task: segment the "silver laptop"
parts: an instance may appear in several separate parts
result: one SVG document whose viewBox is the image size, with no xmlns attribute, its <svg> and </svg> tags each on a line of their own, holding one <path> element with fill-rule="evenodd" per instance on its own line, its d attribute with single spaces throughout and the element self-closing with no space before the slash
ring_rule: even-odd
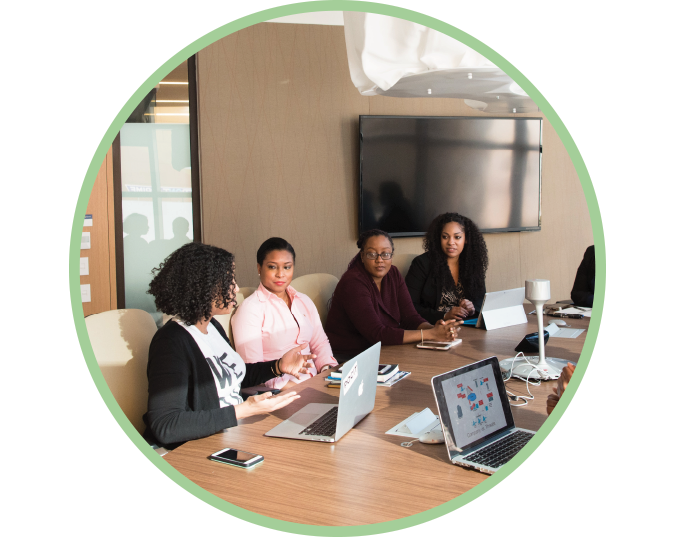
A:
<svg viewBox="0 0 683 537">
<path fill-rule="evenodd" d="M 515 427 L 499 364 L 495 356 L 467 366 L 433 377 L 432 383 L 449 458 L 453 464 L 474 469 L 491 475 L 498 470 L 526 445 L 535 432 Z"/>
<path fill-rule="evenodd" d="M 490 330 L 526 323 L 528 322 L 526 314 L 523 305 L 525 298 L 525 287 L 520 288 L 486 293 L 482 305 L 475 327 Z"/>
<path fill-rule="evenodd" d="M 265 436 L 324 442 L 336 442 L 373 410 L 374 406 L 377 386 L 377 374 L 380 356 L 381 343 L 379 342 L 346 363 L 341 381 L 339 403 L 333 404 L 311 403 L 266 433 Z"/>
</svg>

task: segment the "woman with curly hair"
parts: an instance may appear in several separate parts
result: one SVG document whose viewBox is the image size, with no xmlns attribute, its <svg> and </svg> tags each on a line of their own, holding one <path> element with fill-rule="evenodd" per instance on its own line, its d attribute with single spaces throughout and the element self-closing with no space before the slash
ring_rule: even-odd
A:
<svg viewBox="0 0 683 537">
<path fill-rule="evenodd" d="M 337 364 L 314 303 L 308 296 L 295 290 L 290 284 L 293 278 L 296 253 L 291 244 L 283 238 L 271 237 L 259 247 L 256 257 L 260 284 L 257 290 L 242 303 L 231 319 L 236 350 L 248 364 L 278 359 L 286 350 L 303 343 L 309 344 L 301 352 L 317 355 L 316 361 L 310 360 L 311 374 L 321 373 Z M 310 377 L 306 376 L 299 379 L 286 375 L 266 382 L 267 388 L 282 389 Z"/>
<path fill-rule="evenodd" d="M 240 395 L 240 388 L 257 385 L 286 373 L 295 377 L 308 374 L 305 357 L 300 353 L 306 345 L 300 345 L 290 350 L 277 361 L 246 364 L 231 347 L 226 333 L 213 316 L 231 312 L 239 288 L 234 279 L 234 256 L 223 249 L 194 242 L 185 245 L 174 252 L 156 269 L 148 292 L 154 296 L 157 309 L 174 317 L 157 331 L 150 345 L 147 373 L 149 383 L 148 412 L 143 416 L 147 427 L 146 438 L 170 450 L 186 441 L 211 435 L 226 428 L 236 426 L 239 419 L 274 411 L 287 405 L 299 397 L 295 392 L 274 396 L 270 393 L 249 397 L 245 402 Z"/>
<path fill-rule="evenodd" d="M 457 213 L 445 213 L 435 218 L 429 227 L 423 243 L 425 253 L 414 259 L 405 280 L 413 303 L 418 313 L 433 324 L 441 319 L 447 320 L 454 319 L 459 320 L 478 315 L 485 293 L 485 276 L 488 266 L 488 252 L 483 236 L 473 221 Z"/>
<path fill-rule="evenodd" d="M 450 341 L 455 339 L 459 328 L 456 322 L 441 320 L 431 325 L 415 310 L 404 281 L 398 269 L 392 265 L 394 247 L 392 239 L 385 231 L 375 229 L 362 233 L 357 243 L 360 250 L 350 263 L 334 292 L 326 325 L 326 332 L 338 361 L 349 359 L 378 342 L 384 345 L 396 345 L 424 340 Z"/>
</svg>

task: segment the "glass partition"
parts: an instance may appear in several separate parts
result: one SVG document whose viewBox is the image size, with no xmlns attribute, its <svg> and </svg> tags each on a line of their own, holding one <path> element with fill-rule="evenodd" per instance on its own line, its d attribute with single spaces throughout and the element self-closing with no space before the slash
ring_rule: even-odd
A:
<svg viewBox="0 0 683 537">
<path fill-rule="evenodd" d="M 145 310 L 152 314 L 159 325 L 162 317 L 156 310 L 152 296 L 147 294 L 152 268 L 156 267 L 174 250 L 193 239 L 193 217 L 188 83 L 187 64 L 183 63 L 166 77 L 140 104 L 120 131 L 121 193 L 125 295 L 125 307 Z"/>
</svg>

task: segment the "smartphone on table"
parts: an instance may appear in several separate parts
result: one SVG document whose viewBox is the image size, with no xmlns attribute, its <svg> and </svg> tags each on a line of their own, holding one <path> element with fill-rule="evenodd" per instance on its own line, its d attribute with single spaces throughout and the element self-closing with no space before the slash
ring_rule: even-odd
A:
<svg viewBox="0 0 683 537">
<path fill-rule="evenodd" d="M 455 339 L 454 341 L 446 342 L 426 341 L 422 343 L 417 344 L 417 348 L 423 349 L 436 350 L 441 350 L 445 351 L 461 343 L 463 341 L 460 339 Z"/>
<path fill-rule="evenodd" d="M 208 457 L 211 460 L 244 468 L 248 468 L 264 461 L 264 457 L 263 456 L 231 448 L 226 448 L 212 454 Z"/>
</svg>

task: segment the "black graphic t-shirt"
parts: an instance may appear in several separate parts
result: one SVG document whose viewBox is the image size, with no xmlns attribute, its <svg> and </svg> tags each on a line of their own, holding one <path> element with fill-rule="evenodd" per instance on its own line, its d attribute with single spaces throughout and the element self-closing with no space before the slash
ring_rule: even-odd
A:
<svg viewBox="0 0 683 537">
<path fill-rule="evenodd" d="M 213 374 L 216 386 L 221 408 L 242 403 L 243 399 L 240 395 L 240 387 L 246 371 L 246 366 L 239 354 L 234 351 L 213 325 L 209 323 L 207 329 L 209 334 L 204 334 L 194 325 L 189 326 L 179 322 L 192 336 L 203 354 Z"/>
</svg>

